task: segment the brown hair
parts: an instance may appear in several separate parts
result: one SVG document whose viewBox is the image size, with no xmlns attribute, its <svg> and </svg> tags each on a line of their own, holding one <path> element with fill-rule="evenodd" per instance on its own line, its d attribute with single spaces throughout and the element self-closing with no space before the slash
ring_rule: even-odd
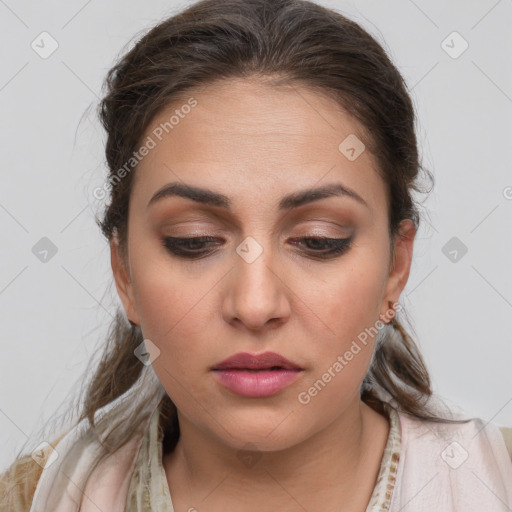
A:
<svg viewBox="0 0 512 512">
<path fill-rule="evenodd" d="M 403 78 L 380 44 L 360 26 L 337 12 L 305 0 L 204 0 L 159 23 L 142 36 L 118 61 L 106 75 L 104 96 L 97 111 L 107 135 L 105 153 L 109 171 L 109 202 L 98 223 L 107 241 L 117 236 L 122 254 L 126 256 L 128 211 L 131 191 L 137 164 L 126 167 L 158 112 L 216 81 L 232 78 L 256 78 L 275 85 L 283 84 L 305 86 L 333 99 L 359 122 L 366 147 L 378 162 L 378 170 L 387 185 L 389 204 L 389 231 L 391 252 L 395 235 L 400 237 L 400 221 L 411 218 L 418 229 L 420 219 L 418 206 L 413 199 L 413 192 L 423 192 L 419 182 L 421 170 L 432 183 L 432 174 L 420 165 L 415 130 L 415 112 Z M 438 416 L 430 406 L 433 393 L 427 369 L 415 343 L 399 319 L 399 314 L 390 326 L 385 327 L 383 340 L 378 345 L 361 389 L 361 400 L 381 412 L 384 396 L 401 411 L 422 420 L 448 422 L 457 421 Z M 84 391 L 80 420 L 87 418 L 95 429 L 95 413 L 130 389 L 140 376 L 143 366 L 134 355 L 134 350 L 144 340 L 140 327 L 130 324 L 123 311 L 117 310 L 100 363 Z M 164 452 L 174 449 L 179 437 L 176 407 L 165 393 L 162 399 L 161 427 L 165 433 Z M 123 445 L 136 430 L 143 418 L 131 418 L 129 429 L 107 437 L 111 452 Z"/>
<path fill-rule="evenodd" d="M 153 27 L 118 62 L 108 73 L 105 84 L 107 92 L 100 105 L 99 116 L 107 133 L 106 154 L 112 186 L 110 200 L 103 217 L 98 223 L 106 239 L 117 236 L 122 252 L 126 255 L 128 209 L 134 170 L 120 180 L 116 174 L 129 160 L 155 116 L 165 107 L 183 100 L 187 95 L 218 80 L 258 77 L 271 84 L 296 84 L 305 86 L 333 98 L 363 126 L 366 145 L 378 163 L 380 172 L 388 187 L 390 249 L 402 219 L 412 219 L 417 229 L 420 217 L 411 192 L 422 192 L 418 182 L 420 169 L 433 182 L 432 174 L 420 165 L 414 123 L 416 113 L 402 77 L 379 43 L 360 26 L 337 12 L 305 0 L 203 0 Z M 361 392 L 362 401 L 381 411 L 382 396 L 387 394 L 400 410 L 422 420 L 450 422 L 429 409 L 427 402 L 432 394 L 430 379 L 419 349 L 396 316 L 383 342 L 378 344 Z M 92 419 L 94 412 L 130 387 L 137 378 L 141 367 L 133 353 L 135 346 L 144 340 L 139 327 L 128 324 L 121 312 L 116 318 L 111 343 L 106 348 L 102 362 L 89 386 L 82 416 Z M 162 427 L 166 433 L 166 449 L 172 449 L 179 437 L 175 406 L 166 394 Z"/>
</svg>

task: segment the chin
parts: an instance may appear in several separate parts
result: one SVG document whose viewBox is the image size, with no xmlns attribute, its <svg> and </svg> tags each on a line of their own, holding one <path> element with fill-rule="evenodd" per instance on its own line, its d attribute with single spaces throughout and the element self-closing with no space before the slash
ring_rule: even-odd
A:
<svg viewBox="0 0 512 512">
<path fill-rule="evenodd" d="M 299 425 L 296 421 L 288 423 L 282 419 L 286 418 L 287 414 L 280 414 L 278 418 L 271 418 L 267 421 L 262 421 L 261 414 L 247 415 L 242 419 L 234 418 L 231 424 L 236 426 L 235 432 L 230 428 L 222 429 L 217 433 L 222 437 L 222 441 L 234 449 L 241 450 L 268 452 L 272 452 L 284 450 L 301 442 L 305 439 L 305 434 L 304 425 Z M 290 413 L 289 418 L 293 417 Z M 231 435 L 227 434 L 226 429 Z"/>
</svg>

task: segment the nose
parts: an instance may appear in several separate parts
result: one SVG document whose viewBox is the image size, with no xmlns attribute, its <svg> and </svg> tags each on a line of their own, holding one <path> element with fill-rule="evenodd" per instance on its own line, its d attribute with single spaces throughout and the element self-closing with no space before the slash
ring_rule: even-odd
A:
<svg viewBox="0 0 512 512">
<path fill-rule="evenodd" d="M 264 250 L 256 259 L 246 258 L 236 253 L 234 260 L 234 267 L 229 274 L 229 280 L 223 304 L 223 314 L 225 321 L 233 325 L 238 324 L 250 330 L 264 330 L 268 328 L 274 328 L 286 321 L 290 315 L 290 297 L 291 291 L 283 273 L 270 252 Z"/>
</svg>

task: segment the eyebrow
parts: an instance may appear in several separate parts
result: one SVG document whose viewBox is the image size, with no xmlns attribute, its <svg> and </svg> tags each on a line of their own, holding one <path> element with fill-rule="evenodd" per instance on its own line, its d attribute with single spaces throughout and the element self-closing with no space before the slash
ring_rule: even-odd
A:
<svg viewBox="0 0 512 512">
<path fill-rule="evenodd" d="M 153 195 L 148 203 L 147 207 L 161 200 L 166 197 L 176 196 L 186 198 L 199 203 L 231 210 L 232 203 L 228 196 L 208 189 L 177 182 L 173 182 L 165 185 L 161 188 Z M 365 200 L 353 190 L 339 183 L 332 183 L 324 186 L 298 191 L 285 196 L 279 201 L 279 210 L 288 210 L 302 206 L 325 198 L 337 196 L 348 197 L 353 199 L 370 209 Z"/>
</svg>

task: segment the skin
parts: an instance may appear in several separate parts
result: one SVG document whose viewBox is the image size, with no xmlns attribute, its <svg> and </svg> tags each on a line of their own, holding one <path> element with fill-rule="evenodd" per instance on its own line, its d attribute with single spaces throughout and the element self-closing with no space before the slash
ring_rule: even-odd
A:
<svg viewBox="0 0 512 512">
<path fill-rule="evenodd" d="M 162 458 L 175 510 L 219 510 L 264 511 L 329 510 L 364 511 L 374 487 L 389 430 L 389 421 L 360 400 L 359 390 L 374 351 L 375 339 L 370 337 L 367 344 L 306 406 L 298 401 L 299 393 L 307 390 L 351 345 L 358 335 L 382 318 L 390 321 L 388 301 L 397 302 L 409 276 L 415 232 L 412 221 L 401 222 L 402 236 L 396 238 L 393 256 L 389 248 L 387 191 L 369 149 L 351 162 L 337 147 L 350 134 L 362 134 L 361 126 L 332 100 L 300 86 L 275 88 L 255 80 L 232 79 L 212 84 L 192 95 L 199 104 L 139 163 L 130 201 L 127 260 L 123 259 L 115 238 L 111 244 L 111 260 L 117 289 L 127 315 L 161 351 L 152 366 L 177 409 L 181 433 L 176 449 Z M 209 368 L 237 352 L 261 353 L 269 350 L 279 353 L 304 369 L 300 377 L 277 394 L 267 398 L 241 397 L 221 386 Z M 202 205 L 183 197 L 167 197 L 147 208 L 148 201 L 158 189 L 169 182 L 182 182 L 224 193 L 233 203 L 231 212 L 219 207 Z M 366 201 L 368 207 L 348 197 L 328 197 L 289 211 L 277 211 L 278 201 L 286 194 L 334 182 L 350 187 Z M 164 236 L 188 237 L 210 235 L 220 241 L 217 245 L 191 247 L 195 250 L 211 249 L 210 255 L 192 261 L 172 255 L 160 242 Z M 291 243 L 298 238 L 317 236 L 344 238 L 355 234 L 352 246 L 340 256 L 324 260 L 314 257 L 315 246 Z M 264 251 L 254 262 L 248 264 L 235 250 L 248 235 L 254 238 Z M 249 442 L 258 459 L 250 466 L 237 456 Z M 146 136 L 184 102 L 157 114 Z"/>
</svg>

